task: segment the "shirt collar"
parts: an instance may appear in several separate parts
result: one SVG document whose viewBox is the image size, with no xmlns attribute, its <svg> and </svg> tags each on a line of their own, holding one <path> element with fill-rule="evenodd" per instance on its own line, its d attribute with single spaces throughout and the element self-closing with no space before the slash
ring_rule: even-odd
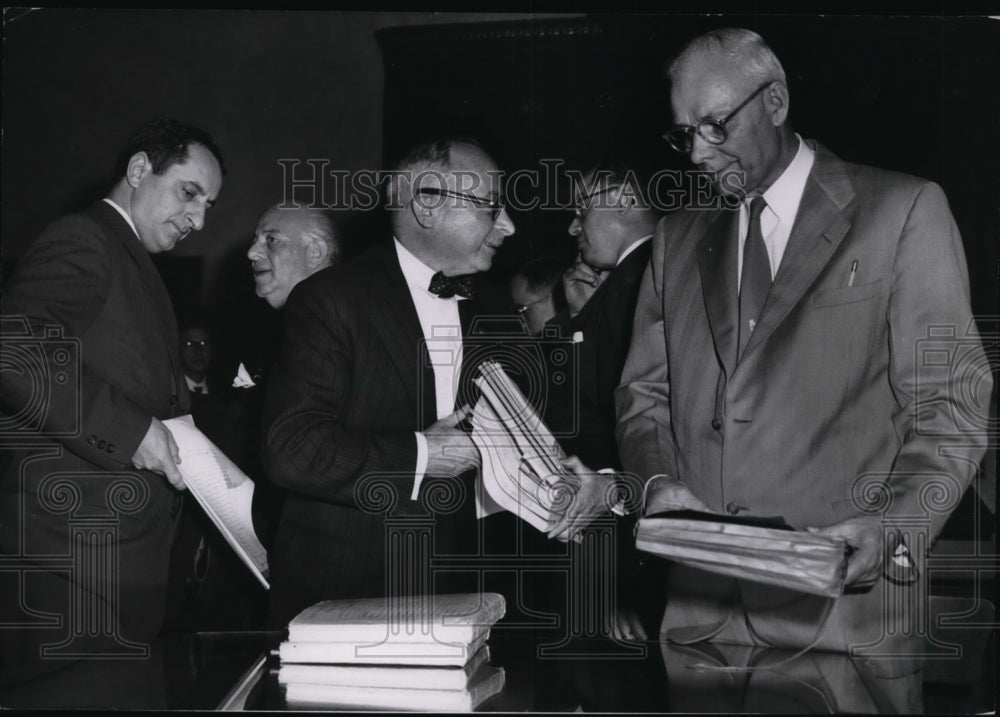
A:
<svg viewBox="0 0 1000 717">
<path fill-rule="evenodd" d="M 400 266 L 407 284 L 411 290 L 420 290 L 435 298 L 440 298 L 429 292 L 429 286 L 435 271 L 427 266 L 394 237 L 396 251 Z"/>
<path fill-rule="evenodd" d="M 628 246 L 619 258 L 616 264 L 616 267 L 621 265 L 624 260 L 640 246 L 652 238 L 653 234 L 648 234 L 648 235 L 641 237 Z"/>
<path fill-rule="evenodd" d="M 113 208 L 121 215 L 131 228 L 136 236 L 136 238 L 140 238 L 136 227 L 131 218 L 125 210 L 115 202 L 109 198 L 106 197 L 102 199 Z"/>
<path fill-rule="evenodd" d="M 797 152 L 792 161 L 779 177 L 763 194 L 768 208 L 777 216 L 780 223 L 786 226 L 791 226 L 794 222 L 808 176 L 814 162 L 815 152 L 796 134 L 799 144 Z"/>
</svg>

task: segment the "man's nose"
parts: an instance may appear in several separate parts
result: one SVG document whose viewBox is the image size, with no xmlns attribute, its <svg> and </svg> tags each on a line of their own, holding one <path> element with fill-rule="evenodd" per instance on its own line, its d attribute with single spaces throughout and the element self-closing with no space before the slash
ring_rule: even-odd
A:
<svg viewBox="0 0 1000 717">
<path fill-rule="evenodd" d="M 569 225 L 568 232 L 571 236 L 575 236 L 579 235 L 582 230 L 582 224 L 579 216 L 575 216 Z"/>
<path fill-rule="evenodd" d="M 495 229 L 505 236 L 509 236 L 515 234 L 515 227 L 505 208 L 500 210 L 500 213 L 495 223 Z"/>
<path fill-rule="evenodd" d="M 262 241 L 255 238 L 247 252 L 247 258 L 251 261 L 255 261 L 262 257 L 262 252 L 261 247 Z"/>
<path fill-rule="evenodd" d="M 198 231 L 202 229 L 204 225 L 205 214 L 206 210 L 205 206 L 199 204 L 188 211 L 187 215 L 188 221 L 191 227 L 192 231 Z"/>
<path fill-rule="evenodd" d="M 692 148 L 690 154 L 691 162 L 696 165 L 700 165 L 710 158 L 715 147 L 706 141 L 695 131 L 692 138 Z"/>
</svg>

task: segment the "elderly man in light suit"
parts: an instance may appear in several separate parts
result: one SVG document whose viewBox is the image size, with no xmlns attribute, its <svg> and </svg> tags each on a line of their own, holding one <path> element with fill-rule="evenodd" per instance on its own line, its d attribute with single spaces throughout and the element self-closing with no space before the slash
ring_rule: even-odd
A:
<svg viewBox="0 0 1000 717">
<path fill-rule="evenodd" d="M 925 180 L 841 161 L 818 143 L 798 137 L 787 123 L 790 99 L 781 64 L 759 36 L 747 30 L 719 30 L 693 40 L 669 67 L 675 127 L 665 138 L 711 178 L 722 200 L 716 209 L 694 208 L 673 213 L 659 224 L 639 299 L 630 352 L 616 396 L 620 448 L 625 468 L 647 481 L 646 514 L 684 507 L 743 517 L 781 516 L 794 527 L 844 539 L 850 547 L 846 576 L 848 592 L 831 610 L 817 597 L 675 569 L 662 629 L 701 625 L 703 639 L 798 648 L 811 644 L 840 651 L 878 640 L 881 632 L 919 608 L 924 548 L 938 533 L 975 472 L 985 446 L 985 433 L 968 432 L 955 417 L 978 412 L 953 364 L 924 366 L 917 349 L 932 327 L 951 326 L 972 365 L 987 366 L 972 320 L 963 244 L 941 188 Z M 887 529 L 902 516 L 924 521 L 923 538 L 909 536 L 910 566 L 920 578 L 903 586 L 883 578 L 886 547 L 904 534 Z M 988 371 L 975 387 L 985 404 L 990 388 Z"/>
</svg>

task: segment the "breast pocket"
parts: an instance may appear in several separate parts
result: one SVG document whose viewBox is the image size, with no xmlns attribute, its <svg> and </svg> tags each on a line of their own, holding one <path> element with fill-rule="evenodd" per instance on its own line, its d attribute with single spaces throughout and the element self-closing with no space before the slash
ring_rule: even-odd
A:
<svg viewBox="0 0 1000 717">
<path fill-rule="evenodd" d="M 880 280 L 872 283 L 853 286 L 835 287 L 819 291 L 813 294 L 811 301 L 813 306 L 818 308 L 848 304 L 864 301 L 878 295 L 881 291 L 882 281 Z"/>
</svg>

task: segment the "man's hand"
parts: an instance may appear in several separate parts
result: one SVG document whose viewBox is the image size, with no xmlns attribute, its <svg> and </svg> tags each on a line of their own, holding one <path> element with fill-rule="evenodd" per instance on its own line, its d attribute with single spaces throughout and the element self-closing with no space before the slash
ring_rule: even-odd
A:
<svg viewBox="0 0 1000 717">
<path fill-rule="evenodd" d="M 445 477 L 458 475 L 467 470 L 480 466 L 480 453 L 469 435 L 457 426 L 471 414 L 471 409 L 466 406 L 434 423 L 423 432 L 427 443 L 428 459 L 425 475 Z"/>
<path fill-rule="evenodd" d="M 619 606 L 615 615 L 614 638 L 620 641 L 646 641 L 648 638 L 639 616 L 638 612 L 633 609 Z"/>
<path fill-rule="evenodd" d="M 132 457 L 132 464 L 137 468 L 151 471 L 165 476 L 168 482 L 179 491 L 187 489 L 177 466 L 181 461 L 178 447 L 172 435 L 162 422 L 154 417 L 143 439 Z"/>
<path fill-rule="evenodd" d="M 861 516 L 820 528 L 812 527 L 806 528 L 810 533 L 844 539 L 853 550 L 848 559 L 845 587 L 865 587 L 874 584 L 880 576 L 884 558 L 884 550 L 882 530 L 879 519 L 865 516 Z"/>
<path fill-rule="evenodd" d="M 564 274 L 562 280 L 566 299 L 571 316 L 576 316 L 607 276 L 609 272 L 596 270 L 584 263 L 579 255 L 573 265 Z"/>
<path fill-rule="evenodd" d="M 614 478 L 613 474 L 604 474 L 593 471 L 586 466 L 575 456 L 571 456 L 561 461 L 562 465 L 574 474 L 578 486 L 568 500 L 568 506 L 560 518 L 548 528 L 548 537 L 565 541 L 576 540 L 582 530 L 597 517 L 609 511 L 607 500 Z"/>
<path fill-rule="evenodd" d="M 681 481 L 666 477 L 651 479 L 648 485 L 645 502 L 645 516 L 665 511 L 682 510 L 692 510 L 704 512 L 714 512 L 702 501 Z"/>
</svg>

